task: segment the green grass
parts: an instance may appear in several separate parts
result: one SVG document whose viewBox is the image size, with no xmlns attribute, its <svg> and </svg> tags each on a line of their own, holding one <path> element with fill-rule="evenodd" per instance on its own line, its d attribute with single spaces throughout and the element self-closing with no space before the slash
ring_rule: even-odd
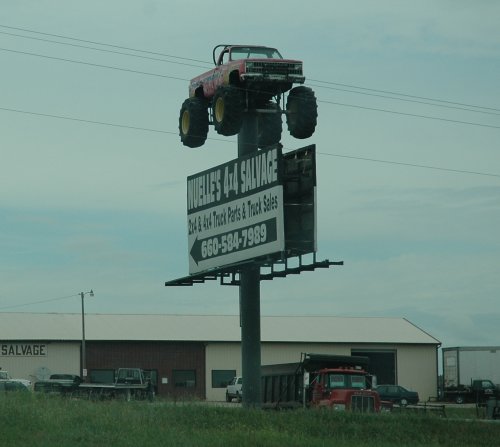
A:
<svg viewBox="0 0 500 447">
<path fill-rule="evenodd" d="M 266 446 L 286 447 L 327 446 L 385 446 L 496 446 L 500 437 L 500 423 L 469 419 L 475 417 L 475 410 L 464 414 L 469 420 L 459 420 L 460 414 L 455 414 L 451 418 L 405 413 L 366 415 L 334 412 L 326 410 L 264 411 L 227 407 L 218 407 L 193 402 L 183 404 L 161 401 L 152 403 L 115 401 L 96 402 L 66 399 L 30 393 L 23 395 L 0 395 L 0 443 L 2 447 L 110 446 L 114 447 L 195 446 L 251 447 Z"/>
</svg>

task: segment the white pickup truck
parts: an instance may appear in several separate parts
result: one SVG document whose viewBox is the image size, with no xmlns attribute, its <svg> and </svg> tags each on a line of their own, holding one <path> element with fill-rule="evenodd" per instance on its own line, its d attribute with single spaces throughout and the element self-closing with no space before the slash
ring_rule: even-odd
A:
<svg viewBox="0 0 500 447">
<path fill-rule="evenodd" d="M 17 382 L 21 383 L 28 388 L 32 387 L 31 386 L 31 381 L 24 379 L 16 379 L 12 378 L 8 372 L 4 370 L 0 370 L 0 381 L 5 382 Z"/>
<path fill-rule="evenodd" d="M 227 386 L 226 391 L 226 401 L 228 402 L 232 402 L 234 398 L 235 399 L 239 402 L 241 402 L 242 398 L 242 379 L 241 375 L 236 377 L 235 376 Z"/>
</svg>

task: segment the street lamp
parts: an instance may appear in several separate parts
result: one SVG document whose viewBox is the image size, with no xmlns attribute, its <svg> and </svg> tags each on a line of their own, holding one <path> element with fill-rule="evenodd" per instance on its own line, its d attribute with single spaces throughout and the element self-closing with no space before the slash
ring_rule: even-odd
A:
<svg viewBox="0 0 500 447">
<path fill-rule="evenodd" d="M 94 297 L 94 293 L 92 289 L 88 292 L 80 292 L 81 302 L 82 327 L 82 335 L 81 358 L 81 377 L 84 381 L 87 375 L 86 364 L 86 360 L 85 337 L 85 319 L 84 300 L 84 296 L 88 293 L 90 297 Z"/>
</svg>

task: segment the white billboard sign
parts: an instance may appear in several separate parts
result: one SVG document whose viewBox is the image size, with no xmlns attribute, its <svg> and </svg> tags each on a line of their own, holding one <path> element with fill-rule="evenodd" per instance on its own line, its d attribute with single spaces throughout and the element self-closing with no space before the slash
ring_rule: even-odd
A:
<svg viewBox="0 0 500 447">
<path fill-rule="evenodd" d="M 187 184 L 187 206 L 189 273 L 194 274 L 275 253 L 284 251 L 283 190 L 281 178 L 281 150 L 274 148 L 255 152 L 254 154 L 236 159 L 224 164 L 188 177 Z"/>
</svg>

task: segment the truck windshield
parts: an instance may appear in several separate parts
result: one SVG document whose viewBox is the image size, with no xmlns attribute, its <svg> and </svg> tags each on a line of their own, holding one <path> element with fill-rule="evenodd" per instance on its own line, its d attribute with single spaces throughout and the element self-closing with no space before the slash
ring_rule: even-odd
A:
<svg viewBox="0 0 500 447">
<path fill-rule="evenodd" d="M 263 47 L 235 47 L 231 49 L 231 60 L 246 59 L 255 59 L 253 58 L 262 59 L 270 58 L 273 59 L 282 59 L 281 55 L 276 49 Z"/>
<path fill-rule="evenodd" d="M 328 379 L 327 386 L 332 389 L 335 388 L 351 388 L 362 389 L 366 388 L 366 384 L 365 377 L 361 375 L 352 375 L 336 374 L 332 373 L 328 375 Z"/>
<path fill-rule="evenodd" d="M 363 389 L 367 387 L 366 386 L 365 377 L 363 376 L 356 376 L 352 375 L 354 376 L 350 376 L 352 389 L 353 388 Z"/>
</svg>

